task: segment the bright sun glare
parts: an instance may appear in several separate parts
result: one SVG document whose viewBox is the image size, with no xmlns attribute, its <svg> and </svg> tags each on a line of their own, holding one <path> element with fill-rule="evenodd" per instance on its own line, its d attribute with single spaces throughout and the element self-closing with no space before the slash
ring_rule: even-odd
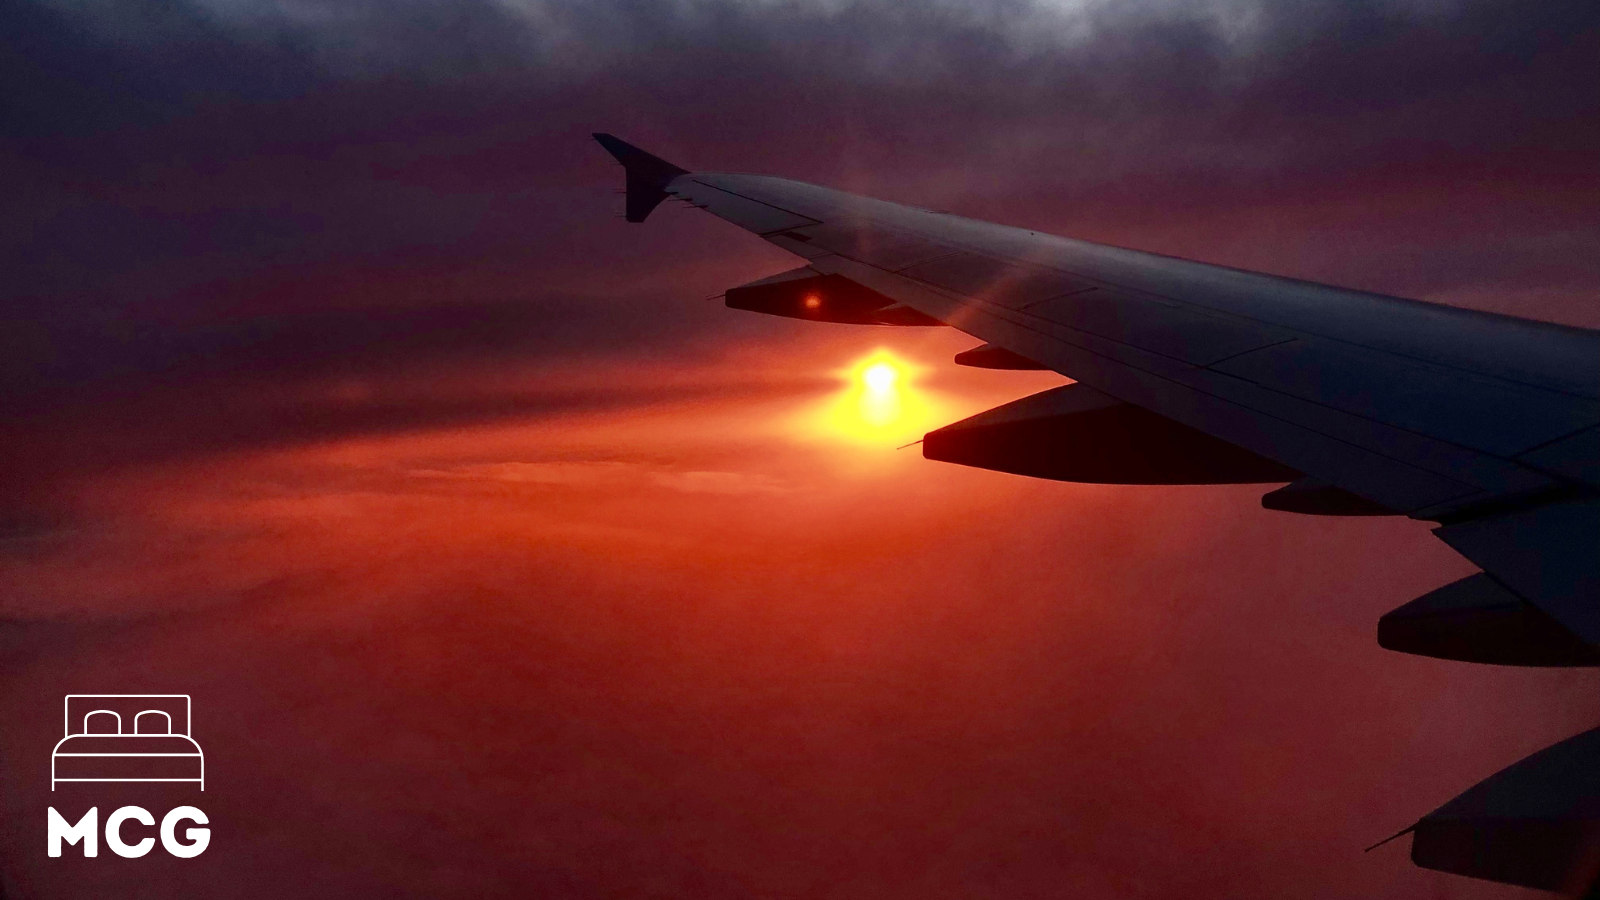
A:
<svg viewBox="0 0 1600 900">
<path fill-rule="evenodd" d="M 893 391 L 899 376 L 898 371 L 894 365 L 888 362 L 877 362 L 866 367 L 861 373 L 861 381 L 869 393 L 884 393 Z"/>
<path fill-rule="evenodd" d="M 921 368 L 884 350 L 878 350 L 838 373 L 843 383 L 842 389 L 804 417 L 801 427 L 808 436 L 893 447 L 918 439 L 929 429 L 943 423 L 939 419 L 941 412 L 933 395 L 914 384 Z"/>
</svg>

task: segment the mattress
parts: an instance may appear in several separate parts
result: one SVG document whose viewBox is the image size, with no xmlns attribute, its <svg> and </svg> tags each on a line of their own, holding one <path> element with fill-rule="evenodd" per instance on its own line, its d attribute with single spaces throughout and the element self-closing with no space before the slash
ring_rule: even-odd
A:
<svg viewBox="0 0 1600 900">
<path fill-rule="evenodd" d="M 199 745 L 187 735 L 76 735 L 65 738 L 57 745 L 53 755 L 53 782 L 86 781 L 191 781 L 203 783 L 203 758 Z"/>
</svg>

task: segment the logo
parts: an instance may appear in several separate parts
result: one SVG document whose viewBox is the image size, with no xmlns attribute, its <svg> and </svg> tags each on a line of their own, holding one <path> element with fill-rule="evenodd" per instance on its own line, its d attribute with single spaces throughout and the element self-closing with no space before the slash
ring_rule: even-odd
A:
<svg viewBox="0 0 1600 900">
<path fill-rule="evenodd" d="M 191 737 L 190 695 L 66 695 L 64 703 L 65 735 L 52 752 L 52 791 L 63 782 L 194 782 L 204 791 L 204 755 L 198 743 Z"/>
<path fill-rule="evenodd" d="M 205 769 L 203 751 L 192 735 L 190 695 L 75 694 L 64 697 L 64 736 L 52 751 L 52 791 L 68 783 L 140 782 L 191 783 L 204 791 Z M 194 806 L 177 806 L 162 818 L 158 834 L 165 850 L 176 858 L 196 857 L 209 846 L 210 828 L 187 827 L 179 840 L 178 824 L 187 821 L 203 826 L 209 823 L 204 813 Z M 98 807 L 93 807 L 71 824 L 53 806 L 48 809 L 48 856 L 62 857 L 63 845 L 81 845 L 85 858 L 98 856 Z M 151 851 L 156 839 L 148 836 L 129 843 L 124 838 L 125 827 L 130 820 L 152 828 L 156 823 L 153 815 L 140 806 L 122 806 L 105 817 L 105 842 L 119 857 L 139 858 Z"/>
</svg>

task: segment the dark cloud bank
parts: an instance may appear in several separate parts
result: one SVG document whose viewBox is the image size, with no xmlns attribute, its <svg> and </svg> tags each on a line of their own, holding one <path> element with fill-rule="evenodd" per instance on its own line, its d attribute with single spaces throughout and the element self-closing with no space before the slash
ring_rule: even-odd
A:
<svg viewBox="0 0 1600 900">
<path fill-rule="evenodd" d="M 486 321 L 542 312 L 561 340 L 530 339 L 529 355 L 611 342 L 616 315 L 587 315 L 566 301 L 597 263 L 643 282 L 673 252 L 706 259 L 758 253 L 714 224 L 681 216 L 679 242 L 658 227 L 620 237 L 605 195 L 617 174 L 585 137 L 594 128 L 614 129 L 692 166 L 773 171 L 1082 235 L 1422 295 L 1505 293 L 1537 313 L 1593 320 L 1600 106 L 1592 62 L 1600 53 L 1600 15 L 1590 3 L 1216 3 L 1203 15 L 1183 5 L 1111 5 L 1052 17 L 1027 5 L 527 3 L 205 6 L 144 2 L 72 6 L 8 2 L 1 131 L 12 194 L 6 210 L 7 398 L 124 375 L 211 365 L 248 339 L 238 370 L 260 371 L 263 354 L 303 367 L 347 355 L 347 342 L 305 339 L 324 315 L 330 332 L 346 334 L 349 311 L 424 305 Z M 680 344 L 684 286 L 657 279 L 653 316 L 624 305 L 633 328 Z M 481 336 L 465 328 L 457 341 L 425 337 L 443 352 L 473 352 Z"/>
</svg>

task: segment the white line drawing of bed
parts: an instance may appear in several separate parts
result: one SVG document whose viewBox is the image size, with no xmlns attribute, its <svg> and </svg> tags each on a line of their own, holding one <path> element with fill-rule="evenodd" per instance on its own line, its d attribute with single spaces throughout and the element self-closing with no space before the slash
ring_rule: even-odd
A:
<svg viewBox="0 0 1600 900">
<path fill-rule="evenodd" d="M 191 733 L 191 695 L 69 694 L 64 699 L 64 736 L 52 751 L 52 791 L 65 782 L 193 782 L 204 791 L 204 755 Z"/>
</svg>

